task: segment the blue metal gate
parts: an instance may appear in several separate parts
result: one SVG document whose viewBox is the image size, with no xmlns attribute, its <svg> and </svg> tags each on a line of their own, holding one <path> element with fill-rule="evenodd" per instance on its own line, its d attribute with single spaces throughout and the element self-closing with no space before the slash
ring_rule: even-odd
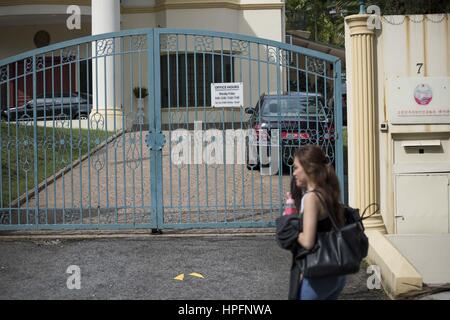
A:
<svg viewBox="0 0 450 320">
<path fill-rule="evenodd" d="M 285 192 L 289 190 L 294 150 L 300 145 L 319 144 L 334 165 L 343 187 L 343 147 L 341 97 L 341 63 L 336 57 L 283 43 L 242 35 L 194 30 L 162 29 L 140 29 L 86 37 L 38 49 L 0 61 L 0 101 L 2 109 L 0 140 L 2 171 L 0 177 L 0 230 L 47 229 L 92 229 L 141 228 L 164 229 L 191 228 L 270 227 L 282 210 Z"/>
</svg>

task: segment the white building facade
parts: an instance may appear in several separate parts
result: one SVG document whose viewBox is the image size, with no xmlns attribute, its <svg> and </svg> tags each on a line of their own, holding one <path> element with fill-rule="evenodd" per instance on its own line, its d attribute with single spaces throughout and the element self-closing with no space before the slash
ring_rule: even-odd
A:
<svg viewBox="0 0 450 320">
<path fill-rule="evenodd" d="M 89 35 L 138 28 L 172 28 L 195 29 L 236 33 L 284 42 L 284 0 L 228 0 L 224 1 L 210 0 L 189 0 L 185 1 L 175 0 L 69 0 L 39 0 L 35 1 L 29 0 L 20 1 L 2 0 L 0 4 L 0 40 L 2 44 L 0 48 L 0 59 L 37 48 L 33 39 L 39 30 L 46 31 L 50 37 L 48 44 L 52 44 Z M 67 29 L 66 22 L 71 14 L 66 11 L 71 5 L 77 5 L 80 9 L 81 24 L 79 29 Z"/>
<path fill-rule="evenodd" d="M 284 36 L 284 1 L 276 0 L 247 0 L 211 1 L 199 0 L 189 1 L 167 0 L 122 0 L 60 1 L 0 1 L 0 40 L 2 44 L 0 48 L 0 60 L 24 52 L 41 47 L 86 36 L 137 29 L 160 28 L 205 30 L 239 34 L 283 42 Z M 114 45 L 115 53 L 111 56 L 105 56 L 91 59 L 92 63 L 80 61 L 80 72 L 75 65 L 69 80 L 69 70 L 61 72 L 62 84 L 53 84 L 57 91 L 78 91 L 91 93 L 95 106 L 108 120 L 109 128 L 113 127 L 112 120 L 121 118 L 122 111 L 126 114 L 136 113 L 135 106 L 140 102 L 136 101 L 132 91 L 136 87 L 148 87 L 147 60 L 140 54 L 125 55 L 126 47 L 121 48 L 120 40 L 116 38 Z M 183 106 L 194 106 L 194 90 L 188 87 L 194 83 L 194 79 L 186 78 L 185 83 L 163 81 L 163 91 L 180 90 L 186 85 L 186 99 Z M 249 80 L 232 77 L 233 73 L 237 75 L 243 67 L 241 62 L 232 61 L 229 66 L 225 66 L 225 81 L 245 81 Z M 186 57 L 186 65 L 194 65 L 193 43 L 194 37 L 186 40 L 186 47 L 177 49 L 183 50 Z M 105 44 L 100 41 L 92 44 L 92 54 L 82 47 L 80 53 L 75 55 L 80 58 L 95 57 L 96 47 Z M 261 93 L 249 88 L 246 93 L 246 102 L 254 104 Z M 32 98 L 22 87 L 19 91 L 19 104 Z M 113 55 L 123 56 L 122 64 L 130 67 L 121 72 L 118 61 L 114 61 Z M 56 57 L 52 57 L 54 63 L 66 59 L 67 52 L 61 52 L 61 58 L 56 51 Z M 172 62 L 174 54 L 167 52 L 168 59 L 161 59 L 162 64 Z M 162 105 L 168 104 L 170 93 L 166 93 L 163 98 Z M 74 74 L 80 73 L 81 81 L 78 89 Z M 207 61 L 207 72 L 211 69 L 215 62 Z M 124 84 L 121 90 L 112 86 L 119 82 Z M 37 96 L 43 94 L 44 88 L 37 87 Z M 234 52 L 232 46 L 224 49 L 227 53 Z M 163 112 L 163 121 L 167 121 L 168 112 Z M 202 90 L 210 94 L 206 84 Z M 207 101 L 202 105 L 211 107 Z M 276 83 L 267 84 L 274 88 Z M 119 130 L 120 124 L 114 123 Z M 122 40 L 122 46 L 128 45 Z M 148 113 L 144 110 L 144 119 Z M 217 43 L 216 56 L 219 49 Z M 92 76 L 84 76 L 85 72 Z M 274 68 L 266 67 L 275 72 Z M 175 64 L 170 67 L 175 70 Z M 161 65 L 165 70 L 167 65 Z M 19 64 L 18 69 L 24 68 Z"/>
</svg>

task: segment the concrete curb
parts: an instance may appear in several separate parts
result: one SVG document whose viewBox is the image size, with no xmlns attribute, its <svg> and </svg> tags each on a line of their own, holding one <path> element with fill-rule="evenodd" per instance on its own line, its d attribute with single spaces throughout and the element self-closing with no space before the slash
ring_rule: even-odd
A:
<svg viewBox="0 0 450 320">
<path fill-rule="evenodd" d="M 369 230 L 365 232 L 369 239 L 369 251 L 367 259 L 367 263 L 379 266 L 381 270 L 381 279 L 383 287 L 388 295 L 394 299 L 399 296 L 404 294 L 422 290 L 423 285 L 423 281 L 422 277 L 412 265 L 392 244 L 380 231 L 373 230 Z"/>
<path fill-rule="evenodd" d="M 38 232 L 34 231 L 30 232 L 0 232 L 0 241 L 26 241 L 59 239 L 72 240 L 83 240 L 106 239 L 150 239 L 155 240 L 159 239 L 176 238 L 203 237 L 212 237 L 216 238 L 225 237 L 260 237 L 271 236 L 275 237 L 275 231 L 268 229 L 250 229 L 246 230 L 224 229 L 206 229 L 202 230 L 171 230 L 163 231 L 163 234 L 152 234 L 150 230 L 140 231 L 142 230 L 118 231 L 103 231 L 99 230 L 58 232 Z"/>
</svg>

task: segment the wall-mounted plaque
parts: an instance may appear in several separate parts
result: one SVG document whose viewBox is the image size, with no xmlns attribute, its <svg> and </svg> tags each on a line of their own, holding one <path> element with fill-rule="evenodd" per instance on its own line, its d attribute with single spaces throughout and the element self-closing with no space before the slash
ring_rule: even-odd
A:
<svg viewBox="0 0 450 320">
<path fill-rule="evenodd" d="M 397 77 L 387 79 L 386 84 L 386 102 L 390 117 L 390 122 L 393 124 L 450 124 L 450 77 Z"/>
</svg>

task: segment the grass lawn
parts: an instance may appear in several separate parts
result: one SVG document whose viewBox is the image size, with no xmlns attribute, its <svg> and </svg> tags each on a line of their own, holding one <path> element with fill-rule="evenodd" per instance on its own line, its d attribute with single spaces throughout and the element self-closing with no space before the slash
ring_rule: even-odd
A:
<svg viewBox="0 0 450 320">
<path fill-rule="evenodd" d="M 34 166 L 35 152 L 34 126 L 23 123 L 12 123 L 8 124 L 2 122 L 0 139 L 1 143 L 1 191 L 0 208 L 7 208 L 10 203 L 26 192 L 34 189 L 35 170 Z M 65 167 L 70 165 L 75 161 L 83 157 L 88 152 L 107 139 L 107 132 L 101 131 L 82 129 L 69 129 L 46 127 L 37 127 L 37 182 L 38 184 Z"/>
</svg>

